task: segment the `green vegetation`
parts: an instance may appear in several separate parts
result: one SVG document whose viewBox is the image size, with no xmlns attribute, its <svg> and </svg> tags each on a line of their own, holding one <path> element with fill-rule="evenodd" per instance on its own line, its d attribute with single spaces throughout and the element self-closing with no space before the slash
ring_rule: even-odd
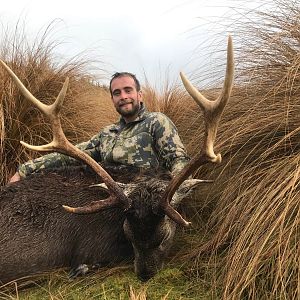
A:
<svg viewBox="0 0 300 300">
<path fill-rule="evenodd" d="M 30 300 L 47 299 L 79 299 L 106 299 L 110 300 L 117 299 L 170 299 L 174 300 L 181 299 L 212 299 L 207 285 L 200 281 L 195 280 L 182 268 L 178 268 L 172 265 L 168 265 L 165 269 L 152 279 L 145 283 L 140 282 L 133 273 L 130 267 L 126 266 L 108 270 L 102 270 L 92 275 L 74 280 L 69 280 L 66 273 L 62 271 L 49 274 L 49 275 L 40 276 L 38 280 L 36 279 L 25 281 L 19 286 L 14 283 L 7 285 L 0 294 L 0 299 L 26 299 Z"/>
<path fill-rule="evenodd" d="M 144 285 L 136 279 L 130 266 L 121 266 L 115 269 L 101 270 L 90 276 L 72 281 L 68 280 L 66 273 L 58 272 L 46 276 L 25 288 L 14 283 L 2 288 L 0 298 L 7 299 L 255 299 L 300 299 L 299 267 L 300 239 L 299 233 L 300 217 L 299 197 L 300 145 L 300 7 L 298 1 L 276 1 L 277 8 L 269 12 L 253 12 L 241 23 L 235 23 L 232 28 L 237 66 L 233 95 L 225 111 L 218 134 L 216 147 L 223 155 L 222 165 L 202 167 L 196 175 L 202 178 L 215 179 L 213 184 L 200 189 L 187 204 L 186 213 L 195 226 L 191 229 L 179 231 L 169 262 L 164 270 Z M 95 86 L 82 67 L 88 62 L 74 60 L 62 66 L 55 64 L 51 51 L 55 45 L 46 42 L 46 37 L 32 47 L 25 46 L 24 37 L 11 39 L 8 34 L 0 44 L 0 54 L 35 95 L 42 100 L 53 101 L 65 77 L 69 76 L 71 80 L 63 115 L 63 125 L 67 135 L 74 142 L 84 140 L 103 126 L 113 121 L 116 117 L 106 90 Z M 0 184 L 3 185 L 18 163 L 36 155 L 19 146 L 18 141 L 22 139 L 35 145 L 49 138 L 49 128 L 40 115 L 25 104 L 23 99 L 4 71 L 0 69 L 0 157 L 2 178 Z M 148 109 L 165 112 L 176 123 L 190 154 L 194 155 L 199 148 L 203 132 L 202 121 L 193 102 L 180 87 L 167 86 L 161 94 L 147 85 L 144 92 Z M 203 92 L 211 98 L 217 95 L 218 89 Z M 9 44 L 13 39 L 13 49 Z M 86 119 L 92 120 L 86 125 Z"/>
</svg>

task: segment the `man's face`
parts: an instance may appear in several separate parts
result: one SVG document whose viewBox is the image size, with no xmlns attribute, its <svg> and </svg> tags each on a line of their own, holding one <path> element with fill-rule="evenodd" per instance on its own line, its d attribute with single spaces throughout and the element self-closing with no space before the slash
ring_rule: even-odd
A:
<svg viewBox="0 0 300 300">
<path fill-rule="evenodd" d="M 111 84 L 112 98 L 113 103 L 118 113 L 123 116 L 126 122 L 133 121 L 137 117 L 140 106 L 141 96 L 142 98 L 142 92 L 136 90 L 136 86 L 133 78 L 126 76 L 125 76 L 114 79 Z"/>
</svg>

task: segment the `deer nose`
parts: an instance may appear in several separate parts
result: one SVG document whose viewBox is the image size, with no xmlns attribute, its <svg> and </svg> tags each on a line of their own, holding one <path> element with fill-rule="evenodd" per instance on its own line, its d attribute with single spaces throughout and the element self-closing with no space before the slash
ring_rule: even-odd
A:
<svg viewBox="0 0 300 300">
<path fill-rule="evenodd" d="M 152 278 L 154 275 L 155 274 L 149 273 L 141 273 L 143 274 L 139 274 L 138 277 L 142 282 L 145 282 Z"/>
</svg>

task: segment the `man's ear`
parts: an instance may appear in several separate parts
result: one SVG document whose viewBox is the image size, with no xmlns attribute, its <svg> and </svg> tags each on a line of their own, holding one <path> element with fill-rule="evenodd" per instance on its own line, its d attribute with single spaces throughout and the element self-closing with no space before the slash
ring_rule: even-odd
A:
<svg viewBox="0 0 300 300">
<path fill-rule="evenodd" d="M 138 90 L 138 95 L 140 101 L 142 98 L 142 93 L 143 95 L 142 90 L 140 90 L 139 92 Z"/>
</svg>

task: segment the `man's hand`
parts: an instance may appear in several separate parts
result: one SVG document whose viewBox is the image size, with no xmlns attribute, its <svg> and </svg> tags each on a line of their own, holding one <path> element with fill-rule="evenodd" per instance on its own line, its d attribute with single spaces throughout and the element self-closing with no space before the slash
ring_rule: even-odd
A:
<svg viewBox="0 0 300 300">
<path fill-rule="evenodd" d="M 16 172 L 11 178 L 9 181 L 9 183 L 11 183 L 16 182 L 21 180 L 21 178 L 19 172 Z"/>
</svg>

